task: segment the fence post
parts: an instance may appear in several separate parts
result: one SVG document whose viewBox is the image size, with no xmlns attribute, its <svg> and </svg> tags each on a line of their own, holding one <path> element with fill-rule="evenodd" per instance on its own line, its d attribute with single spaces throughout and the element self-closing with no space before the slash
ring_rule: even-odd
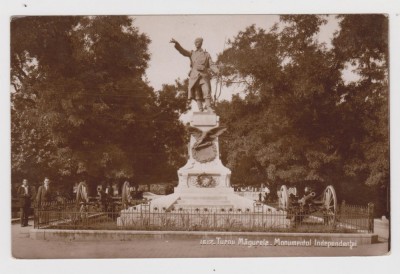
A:
<svg viewBox="0 0 400 274">
<path fill-rule="evenodd" d="M 343 212 L 344 213 L 345 212 L 345 208 L 346 204 L 345 200 L 342 200 L 340 211 L 342 213 Z"/>
<path fill-rule="evenodd" d="M 374 233 L 374 204 L 372 203 L 368 203 L 368 220 L 369 222 L 368 229 L 370 233 Z"/>
<path fill-rule="evenodd" d="M 216 218 L 216 213 L 214 210 L 213 215 L 213 230 L 216 230 L 217 225 Z"/>
<path fill-rule="evenodd" d="M 35 229 L 38 228 L 38 207 L 34 206 L 33 211 L 34 227 Z"/>
</svg>

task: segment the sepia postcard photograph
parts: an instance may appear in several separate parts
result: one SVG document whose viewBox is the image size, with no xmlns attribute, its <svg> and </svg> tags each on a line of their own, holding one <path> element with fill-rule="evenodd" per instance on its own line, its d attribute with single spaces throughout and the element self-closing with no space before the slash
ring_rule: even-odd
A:
<svg viewBox="0 0 400 274">
<path fill-rule="evenodd" d="M 43 14 L 20 13 L 9 16 L 9 90 L 10 160 L 8 193 L 11 256 L 18 261 L 26 259 L 138 259 L 313 257 L 351 257 L 390 256 L 391 251 L 390 88 L 392 82 L 389 49 L 391 15 L 383 12 L 303 13 L 269 13 L 147 14 L 130 10 L 125 14 Z"/>
</svg>

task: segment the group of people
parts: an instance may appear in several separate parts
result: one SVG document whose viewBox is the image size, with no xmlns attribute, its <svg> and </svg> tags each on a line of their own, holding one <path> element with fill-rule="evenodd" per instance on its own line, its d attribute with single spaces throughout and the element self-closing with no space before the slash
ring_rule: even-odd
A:
<svg viewBox="0 0 400 274">
<path fill-rule="evenodd" d="M 51 200 L 52 196 L 52 191 L 50 187 L 50 180 L 46 177 L 43 182 L 43 183 L 36 192 L 35 188 L 29 185 L 27 179 L 23 179 L 22 185 L 18 187 L 17 194 L 19 199 L 20 205 L 20 218 L 21 226 L 24 227 L 29 226 L 29 221 L 28 223 L 31 208 L 33 201 L 37 207 L 42 207 Z"/>
<path fill-rule="evenodd" d="M 17 195 L 19 200 L 20 214 L 20 222 L 22 227 L 29 226 L 29 217 L 31 212 L 32 204 L 36 208 L 45 209 L 47 205 L 55 199 L 58 193 L 50 186 L 50 179 L 45 177 L 43 183 L 36 192 L 35 186 L 30 186 L 27 179 L 23 179 L 22 184 L 18 187 L 17 191 Z M 115 188 L 107 184 L 107 187 L 103 190 L 98 189 L 98 195 L 100 199 L 101 204 L 109 206 L 112 204 L 112 197 L 115 193 Z M 45 223 L 48 217 L 46 212 L 42 212 L 40 217 Z M 74 194 L 76 195 L 77 190 L 74 186 Z M 87 187 L 84 179 L 83 182 L 86 187 Z M 104 210 L 111 210 L 108 207 Z M 87 195 L 87 188 L 86 193 Z"/>
</svg>

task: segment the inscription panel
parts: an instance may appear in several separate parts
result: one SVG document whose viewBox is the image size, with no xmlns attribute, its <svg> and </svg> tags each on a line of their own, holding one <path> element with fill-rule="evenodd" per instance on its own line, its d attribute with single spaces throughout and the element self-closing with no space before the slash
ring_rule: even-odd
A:
<svg viewBox="0 0 400 274">
<path fill-rule="evenodd" d="M 218 117 L 217 115 L 213 113 L 196 112 L 193 114 L 192 121 L 192 126 L 216 126 L 218 121 Z"/>
</svg>

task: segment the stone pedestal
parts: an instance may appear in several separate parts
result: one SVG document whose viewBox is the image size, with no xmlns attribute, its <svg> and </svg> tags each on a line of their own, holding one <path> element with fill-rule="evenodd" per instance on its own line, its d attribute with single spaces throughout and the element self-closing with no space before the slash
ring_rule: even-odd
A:
<svg viewBox="0 0 400 274">
<path fill-rule="evenodd" d="M 223 165 L 220 159 L 220 154 L 218 137 L 211 141 L 213 143 L 207 148 L 197 150 L 193 148 L 197 140 L 192 134 L 191 136 L 188 150 L 189 158 L 185 166 L 179 169 L 178 172 L 179 183 L 174 192 L 182 194 L 212 194 L 233 193 L 233 189 L 230 185 L 230 181 L 231 171 Z M 215 113 L 194 112 L 190 124 L 191 126 L 201 130 L 203 133 L 219 126 L 219 118 Z"/>
<path fill-rule="evenodd" d="M 257 203 L 253 200 L 236 195 L 230 184 L 231 171 L 223 165 L 220 159 L 220 153 L 218 140 L 218 136 L 226 130 L 219 125 L 219 118 L 215 113 L 197 112 L 193 112 L 189 129 L 191 133 L 190 141 L 188 146 L 189 158 L 186 164 L 177 171 L 179 181 L 172 194 L 168 195 L 152 200 L 150 204 L 137 206 L 121 211 L 121 216 L 118 220 L 119 225 L 128 225 L 134 223 L 136 214 L 143 215 L 143 212 L 178 212 L 193 211 L 198 212 L 198 210 L 220 212 L 247 212 L 251 213 L 262 212 L 274 213 L 277 209 L 261 204 Z"/>
<path fill-rule="evenodd" d="M 230 184 L 231 170 L 224 166 L 220 159 L 220 151 L 218 137 L 224 130 L 219 127 L 219 118 L 215 113 L 198 112 L 194 112 L 191 119 L 190 124 L 192 133 L 190 139 L 188 150 L 189 158 L 186 164 L 178 170 L 179 182 L 173 194 L 151 201 L 152 207 L 169 209 L 174 208 L 179 210 L 190 209 L 202 209 L 206 208 L 213 209 L 238 209 L 253 212 L 255 207 L 254 201 L 235 194 L 233 189 Z M 274 208 L 263 205 L 265 211 L 275 211 Z M 196 146 L 200 143 L 204 143 L 207 145 L 197 149 Z M 207 135 L 202 142 L 198 141 Z"/>
<path fill-rule="evenodd" d="M 227 208 L 233 208 L 234 206 L 228 196 L 234 193 L 233 189 L 230 185 L 230 181 L 231 171 L 223 165 L 220 159 L 220 154 L 218 138 L 208 137 L 208 146 L 201 149 L 195 149 L 195 144 L 200 141 L 192 134 L 190 138 L 190 142 L 188 148 L 188 152 L 189 158 L 185 166 L 178 170 L 178 174 L 179 182 L 177 188 L 176 186 L 173 193 L 180 197 L 174 202 L 173 206 L 180 208 L 208 208 L 212 207 Z M 219 118 L 215 113 L 198 112 L 194 112 L 190 124 L 190 126 L 199 130 L 204 133 L 219 127 Z"/>
</svg>

